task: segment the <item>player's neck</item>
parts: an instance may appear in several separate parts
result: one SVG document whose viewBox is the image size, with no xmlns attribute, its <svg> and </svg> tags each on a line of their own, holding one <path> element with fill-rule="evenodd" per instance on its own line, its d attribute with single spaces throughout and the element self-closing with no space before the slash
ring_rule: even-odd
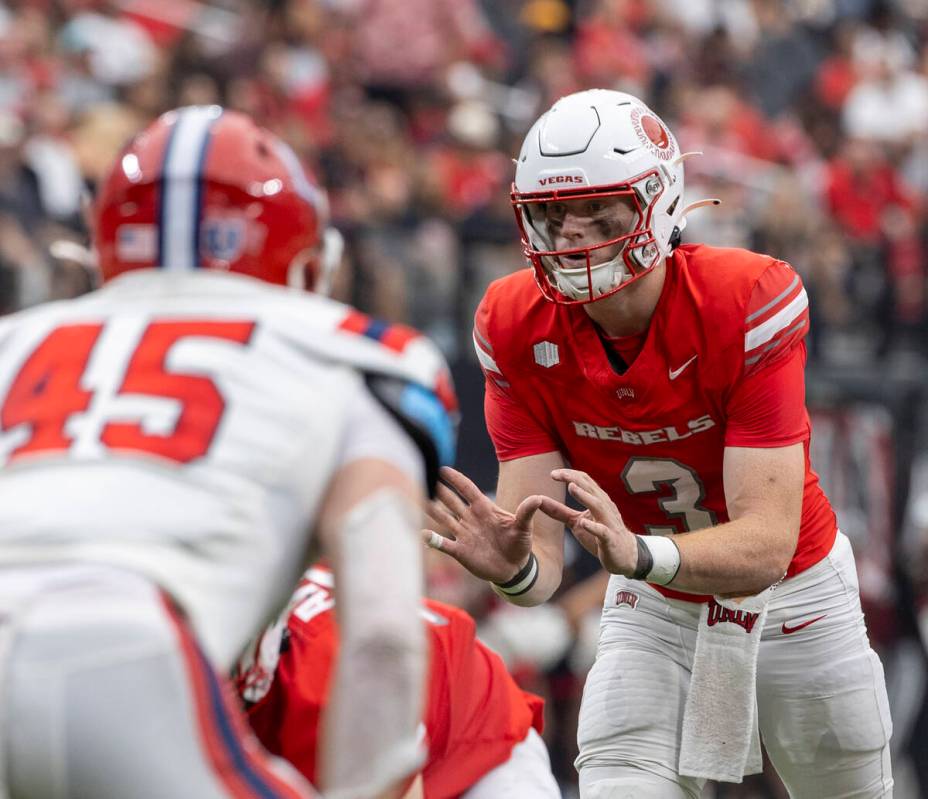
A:
<svg viewBox="0 0 928 799">
<path fill-rule="evenodd" d="M 637 280 L 633 284 L 611 296 L 583 306 L 585 311 L 607 336 L 618 337 L 639 334 L 647 329 L 661 295 L 666 273 L 666 260 L 654 268 L 651 272 Z"/>
</svg>

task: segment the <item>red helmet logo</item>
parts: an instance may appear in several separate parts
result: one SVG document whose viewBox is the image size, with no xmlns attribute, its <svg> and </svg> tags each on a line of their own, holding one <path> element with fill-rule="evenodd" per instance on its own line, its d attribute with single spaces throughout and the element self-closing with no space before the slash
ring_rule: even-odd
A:
<svg viewBox="0 0 928 799">
<path fill-rule="evenodd" d="M 669 147 L 670 143 L 667 131 L 655 117 L 647 115 L 641 118 L 641 126 L 649 140 L 660 149 L 665 149 Z"/>
</svg>

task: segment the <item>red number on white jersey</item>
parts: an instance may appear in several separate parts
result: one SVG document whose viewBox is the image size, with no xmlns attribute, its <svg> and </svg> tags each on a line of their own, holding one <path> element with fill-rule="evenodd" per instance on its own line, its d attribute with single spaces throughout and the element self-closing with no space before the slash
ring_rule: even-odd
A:
<svg viewBox="0 0 928 799">
<path fill-rule="evenodd" d="M 131 355 L 116 396 L 128 395 L 173 400 L 180 406 L 173 429 L 163 432 L 147 432 L 143 418 L 108 420 L 99 431 L 99 442 L 108 449 L 141 451 L 184 463 L 206 455 L 225 408 L 225 401 L 212 379 L 206 375 L 175 372 L 166 368 L 167 353 L 182 339 L 193 337 L 218 339 L 245 345 L 251 339 L 254 322 L 200 321 L 156 321 L 147 325 Z M 68 421 L 88 412 L 96 392 L 81 385 L 92 355 L 104 329 L 104 324 L 67 325 L 53 330 L 29 356 L 14 379 L 0 409 L 0 423 L 4 432 L 22 424 L 30 427 L 29 437 L 9 454 L 9 460 L 29 453 L 67 451 L 75 441 Z"/>
</svg>

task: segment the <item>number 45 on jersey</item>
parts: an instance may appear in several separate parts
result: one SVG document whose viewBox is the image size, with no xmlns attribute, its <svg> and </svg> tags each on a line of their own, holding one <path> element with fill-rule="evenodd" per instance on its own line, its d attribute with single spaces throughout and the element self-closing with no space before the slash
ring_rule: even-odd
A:
<svg viewBox="0 0 928 799">
<path fill-rule="evenodd" d="M 225 400 L 209 374 L 175 372 L 167 366 L 171 350 L 183 341 L 196 338 L 218 340 L 239 346 L 248 345 L 256 325 L 250 321 L 190 320 L 152 321 L 117 319 L 107 323 L 72 324 L 53 329 L 26 358 L 9 385 L 0 408 L 0 463 L 32 454 L 64 452 L 89 458 L 109 450 L 134 450 L 185 463 L 206 455 L 225 410 Z"/>
</svg>

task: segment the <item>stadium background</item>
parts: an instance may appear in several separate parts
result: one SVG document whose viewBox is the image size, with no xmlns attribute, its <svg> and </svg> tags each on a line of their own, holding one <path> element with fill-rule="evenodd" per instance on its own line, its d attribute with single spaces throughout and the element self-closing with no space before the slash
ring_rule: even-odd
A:
<svg viewBox="0 0 928 799">
<path fill-rule="evenodd" d="M 349 246 L 335 294 L 384 319 L 412 323 L 436 339 L 453 364 L 463 409 L 459 466 L 488 491 L 495 480 L 495 460 L 482 423 L 482 379 L 469 345 L 471 315 L 488 281 L 522 266 L 508 195 L 512 157 L 532 119 L 561 94 L 595 86 L 627 90 L 644 97 L 675 131 L 684 150 L 702 150 L 704 157 L 687 161 L 688 198 L 721 197 L 722 208 L 695 212 L 683 238 L 765 251 L 791 262 L 803 276 L 813 304 L 808 391 L 814 418 L 813 458 L 856 551 L 871 634 L 886 667 L 895 724 L 893 743 L 898 799 L 928 796 L 928 715 L 925 643 L 928 638 L 928 118 L 928 4 L 925 0 L 279 0 L 264 3 L 247 0 L 0 0 L 0 312 L 85 291 L 93 284 L 82 205 L 125 140 L 164 110 L 189 103 L 219 103 L 245 111 L 289 140 L 329 189 L 333 215 Z M 430 562 L 431 593 L 469 608 L 524 685 L 549 698 L 546 737 L 565 796 L 574 796 L 575 711 L 592 651 L 601 592 L 591 560 L 569 541 L 569 575 L 556 603 L 531 611 L 498 606 L 486 590 L 445 558 Z M 719 797 L 784 797 L 774 777 L 768 775 L 716 790 Z"/>
</svg>

